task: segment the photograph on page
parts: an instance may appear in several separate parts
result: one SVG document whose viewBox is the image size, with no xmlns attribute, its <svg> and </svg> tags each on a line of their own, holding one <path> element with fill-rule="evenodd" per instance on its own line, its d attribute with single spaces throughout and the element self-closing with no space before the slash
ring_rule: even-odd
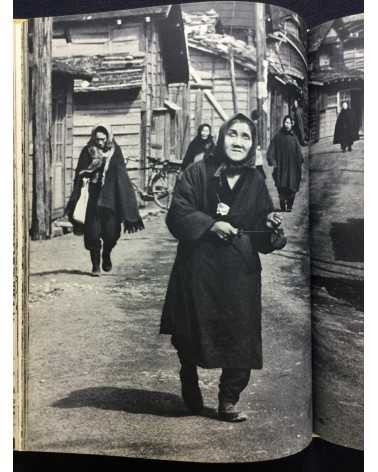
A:
<svg viewBox="0 0 378 472">
<path fill-rule="evenodd" d="M 25 167 L 27 173 L 25 221 L 28 253 L 27 341 L 24 353 L 26 387 L 23 402 L 26 420 L 20 427 L 24 450 L 107 455 L 201 462 L 247 462 L 269 460 L 294 454 L 310 445 L 313 431 L 310 251 L 309 242 L 309 179 L 311 128 L 306 24 L 296 13 L 271 4 L 233 1 L 212 1 L 30 19 L 27 24 L 28 84 L 28 137 Z"/>
</svg>

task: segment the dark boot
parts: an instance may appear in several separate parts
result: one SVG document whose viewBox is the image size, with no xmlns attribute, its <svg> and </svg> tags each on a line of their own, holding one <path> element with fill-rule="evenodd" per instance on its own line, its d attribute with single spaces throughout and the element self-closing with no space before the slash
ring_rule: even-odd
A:
<svg viewBox="0 0 378 472">
<path fill-rule="evenodd" d="M 295 196 L 291 196 L 287 202 L 287 211 L 290 212 L 291 212 L 293 207 Z"/>
<path fill-rule="evenodd" d="M 181 387 L 182 397 L 187 408 L 193 413 L 200 413 L 204 407 L 202 395 L 199 387 L 198 380 L 198 376 L 197 369 L 195 365 L 183 365 L 180 371 Z"/>
<path fill-rule="evenodd" d="M 280 208 L 282 212 L 286 212 L 286 200 L 282 199 L 280 199 Z"/>
<path fill-rule="evenodd" d="M 100 265 L 100 249 L 94 249 L 90 251 L 90 253 L 92 264 L 92 275 L 95 276 L 100 276 L 101 272 Z"/>
<path fill-rule="evenodd" d="M 219 404 L 218 411 L 218 417 L 221 421 L 234 422 L 240 422 L 244 421 L 248 419 L 248 416 L 244 413 L 240 411 L 237 410 L 235 405 L 233 403 L 229 402 L 222 402 Z"/>
<path fill-rule="evenodd" d="M 102 269 L 106 272 L 110 272 L 112 269 L 112 264 L 110 256 L 110 251 L 107 251 L 103 250 L 102 257 Z"/>
</svg>

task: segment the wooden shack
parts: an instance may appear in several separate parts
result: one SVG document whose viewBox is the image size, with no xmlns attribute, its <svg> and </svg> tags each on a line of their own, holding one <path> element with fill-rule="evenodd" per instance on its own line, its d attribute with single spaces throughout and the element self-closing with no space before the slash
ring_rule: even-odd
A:
<svg viewBox="0 0 378 472">
<path fill-rule="evenodd" d="M 52 60 L 51 100 L 51 129 L 50 134 L 51 156 L 50 168 L 51 182 L 51 197 L 46 196 L 45 204 L 50 210 L 50 223 L 63 216 L 66 202 L 71 192 L 71 188 L 73 160 L 73 92 L 75 79 L 90 81 L 93 76 L 82 69 L 64 64 L 57 60 Z M 36 191 L 33 160 L 34 154 L 33 141 L 30 139 L 29 148 L 29 219 L 30 227 L 33 227 L 33 216 L 34 196 Z M 29 136 L 32 137 L 32 127 L 33 113 L 29 114 Z M 32 78 L 33 71 L 31 68 L 30 77 Z M 29 96 L 30 100 L 32 96 L 30 92 Z"/>
<path fill-rule="evenodd" d="M 192 137 L 196 132 L 197 126 L 202 122 L 208 122 L 216 133 L 225 118 L 232 115 L 235 109 L 248 115 L 257 107 L 256 72 L 256 47 L 253 40 L 254 34 L 250 22 L 245 21 L 246 7 L 251 16 L 254 10 L 252 5 L 242 3 L 244 16 L 240 17 L 240 10 L 235 9 L 239 14 L 231 23 L 224 10 L 231 7 L 228 3 L 216 2 L 203 2 L 207 4 L 189 4 L 183 8 L 190 12 L 183 16 L 186 24 L 191 66 L 191 129 Z M 295 98 L 307 99 L 305 92 L 307 73 L 306 56 L 300 34 L 302 26 L 297 18 L 287 14 L 287 10 L 277 9 L 275 16 L 269 17 L 272 23 L 267 33 L 268 87 L 268 115 L 267 120 L 268 136 L 272 137 L 282 125 L 283 116 L 288 113 Z M 288 25 L 294 23 L 297 28 L 297 37 Z M 212 9 L 206 12 L 206 6 L 211 3 Z M 231 35 L 234 31 L 238 31 L 236 35 Z M 198 13 L 195 8 L 202 8 Z M 221 25 L 225 22 L 226 26 Z"/>
<path fill-rule="evenodd" d="M 363 102 L 364 84 L 363 70 L 364 66 L 363 25 L 363 15 L 355 15 L 330 21 L 312 30 L 310 35 L 309 46 L 310 88 L 310 119 L 311 141 L 317 141 L 321 139 L 329 139 L 333 137 L 337 117 L 341 110 L 342 101 L 347 101 L 354 112 L 358 123 L 359 132 L 363 135 L 363 124 L 364 106 Z"/>
<path fill-rule="evenodd" d="M 76 81 L 74 90 L 73 141 L 73 170 L 81 150 L 88 140 L 93 127 L 102 123 L 110 126 L 116 140 L 121 147 L 130 169 L 140 169 L 130 174 L 133 179 L 139 177 L 139 183 L 143 186 L 147 179 L 147 156 L 162 158 L 180 158 L 183 146 L 183 130 L 186 90 L 189 78 L 187 50 L 180 5 L 167 5 L 84 15 L 72 15 L 56 18 L 54 22 L 53 41 L 53 56 L 62 60 L 67 64 L 82 67 L 94 74 L 92 82 Z M 182 84 L 175 88 L 175 98 L 180 104 L 173 102 L 169 84 Z"/>
</svg>

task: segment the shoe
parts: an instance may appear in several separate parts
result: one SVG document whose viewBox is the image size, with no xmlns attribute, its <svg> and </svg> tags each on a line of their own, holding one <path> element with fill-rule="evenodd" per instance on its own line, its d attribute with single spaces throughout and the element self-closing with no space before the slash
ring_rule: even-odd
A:
<svg viewBox="0 0 378 472">
<path fill-rule="evenodd" d="M 244 413 L 240 411 L 237 411 L 234 404 L 230 402 L 224 402 L 226 403 L 221 403 L 218 408 L 218 419 L 222 421 L 231 422 L 242 422 L 247 420 L 248 416 Z"/>
<path fill-rule="evenodd" d="M 284 200 L 280 200 L 280 206 L 281 212 L 286 212 L 287 208 L 286 207 L 286 201 Z"/>
<path fill-rule="evenodd" d="M 92 264 L 92 275 L 97 277 L 101 275 L 100 262 L 100 251 L 96 249 L 95 250 L 91 250 L 90 253 Z"/>
<path fill-rule="evenodd" d="M 112 263 L 110 258 L 110 254 L 106 253 L 103 252 L 102 257 L 102 269 L 106 272 L 110 272 L 112 269 Z"/>
<path fill-rule="evenodd" d="M 181 391 L 183 400 L 186 406 L 190 412 L 195 413 L 200 413 L 204 407 L 202 395 L 198 383 L 198 378 L 196 374 L 189 373 L 189 374 L 181 369 L 180 373 L 181 385 Z"/>
<path fill-rule="evenodd" d="M 99 266 L 93 266 L 92 269 L 92 276 L 97 277 L 101 276 L 101 270 Z"/>
</svg>

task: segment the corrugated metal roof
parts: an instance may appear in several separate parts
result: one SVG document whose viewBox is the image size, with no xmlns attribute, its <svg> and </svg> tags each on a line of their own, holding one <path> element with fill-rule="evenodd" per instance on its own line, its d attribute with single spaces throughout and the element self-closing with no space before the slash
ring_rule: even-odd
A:
<svg viewBox="0 0 378 472">
<path fill-rule="evenodd" d="M 140 16 L 162 16 L 167 17 L 171 8 L 171 5 L 160 5 L 148 7 L 128 9 L 93 13 L 92 14 L 86 13 L 80 14 L 59 16 L 54 18 L 54 22 L 59 23 L 82 21 L 89 21 L 101 19 L 116 18 L 120 18 Z"/>
</svg>

